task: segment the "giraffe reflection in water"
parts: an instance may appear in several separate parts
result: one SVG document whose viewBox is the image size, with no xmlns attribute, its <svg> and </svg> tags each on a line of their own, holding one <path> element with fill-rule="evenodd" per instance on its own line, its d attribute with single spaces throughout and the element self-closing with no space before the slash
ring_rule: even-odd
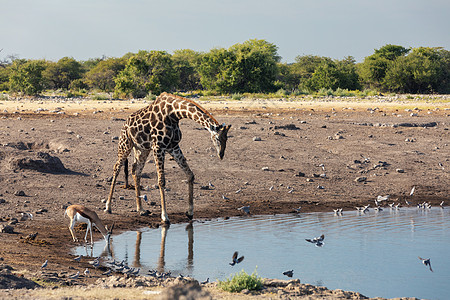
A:
<svg viewBox="0 0 450 300">
<path fill-rule="evenodd" d="M 157 265 L 156 270 L 161 273 L 165 272 L 165 262 L 166 242 L 169 229 L 171 225 L 165 225 L 160 227 L 161 233 L 160 252 Z M 188 251 L 186 263 L 186 271 L 191 272 L 193 268 L 194 258 L 194 252 L 193 248 L 194 242 L 194 233 L 193 222 L 189 222 L 185 229 L 187 233 L 188 241 Z M 141 253 L 142 235 L 142 231 L 136 231 L 137 235 L 136 236 L 134 259 L 131 264 L 134 268 L 142 267 L 141 260 Z"/>
</svg>

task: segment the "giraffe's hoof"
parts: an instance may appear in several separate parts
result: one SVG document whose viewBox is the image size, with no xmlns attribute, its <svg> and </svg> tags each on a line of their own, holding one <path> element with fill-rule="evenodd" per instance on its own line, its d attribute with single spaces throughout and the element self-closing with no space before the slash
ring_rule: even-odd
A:
<svg viewBox="0 0 450 300">
<path fill-rule="evenodd" d="M 147 216 L 151 215 L 151 212 L 148 210 L 140 210 L 139 213 L 140 216 Z"/>
<path fill-rule="evenodd" d="M 185 215 L 189 218 L 187 219 L 192 220 L 193 219 L 193 215 L 188 212 L 185 212 Z"/>
<path fill-rule="evenodd" d="M 134 186 L 129 184 L 125 185 L 120 186 L 120 188 L 125 189 L 131 190 L 134 189 Z"/>
</svg>

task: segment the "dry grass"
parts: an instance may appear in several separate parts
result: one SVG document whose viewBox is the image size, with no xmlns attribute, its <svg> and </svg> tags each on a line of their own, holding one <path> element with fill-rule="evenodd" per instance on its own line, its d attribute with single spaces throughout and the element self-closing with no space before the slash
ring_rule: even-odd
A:
<svg viewBox="0 0 450 300">
<path fill-rule="evenodd" d="M 71 287 L 66 288 L 50 289 L 39 289 L 31 291 L 26 296 L 27 298 L 40 299 L 62 299 L 66 298 L 75 299 L 154 299 L 158 298 L 161 291 L 156 289 L 148 288 L 113 288 L 109 289 L 99 288 Z"/>
</svg>

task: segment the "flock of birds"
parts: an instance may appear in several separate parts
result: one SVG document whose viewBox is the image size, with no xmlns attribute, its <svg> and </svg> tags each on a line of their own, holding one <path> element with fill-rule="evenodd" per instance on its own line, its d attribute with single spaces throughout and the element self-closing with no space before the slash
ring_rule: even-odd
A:
<svg viewBox="0 0 450 300">
<path fill-rule="evenodd" d="M 104 261 L 107 268 L 107 270 L 101 274 L 107 276 L 111 275 L 113 272 L 127 275 L 136 276 L 140 274 L 140 268 L 128 267 L 123 259 L 120 263 L 114 259 Z M 388 195 L 384 196 L 379 196 L 374 200 L 375 204 L 374 211 L 383 211 L 382 203 L 389 200 L 391 196 Z M 321 236 L 309 239 L 304 239 L 309 243 L 313 244 L 317 247 L 322 247 L 324 244 L 325 235 L 323 233 Z M 163 279 L 171 276 L 171 272 L 159 272 L 155 270 L 149 270 L 148 275 L 156 278 Z M 232 261 L 228 265 L 233 266 L 240 263 L 244 260 L 244 256 L 239 256 L 238 251 L 235 251 L 232 256 Z M 429 270 L 433 272 L 430 258 L 425 259 L 425 258 L 418 257 L 425 266 L 429 267 Z M 431 209 L 431 204 L 424 202 L 416 204 L 418 209 Z M 360 207 L 355 207 L 358 212 L 364 213 L 369 212 L 370 204 Z M 100 266 L 100 257 L 98 257 L 93 260 L 88 262 L 96 269 Z M 388 203 L 389 208 L 397 210 L 401 207 L 400 203 L 391 202 L 393 203 Z M 250 213 L 250 206 L 242 206 L 237 209 L 249 215 Z M 294 270 L 288 270 L 282 273 L 282 274 L 288 277 L 293 277 Z M 333 209 L 335 215 L 342 215 L 343 211 L 342 207 L 337 209 Z M 72 279 L 78 279 L 80 275 L 79 270 L 77 273 L 67 276 Z M 84 272 L 84 277 L 90 277 L 90 271 L 87 267 Z M 409 194 L 409 200 L 411 199 L 415 192 L 415 187 L 413 187 Z M 48 260 L 45 260 L 40 269 L 45 269 L 48 265 Z M 82 254 L 73 259 L 74 261 L 81 262 Z M 292 210 L 297 213 L 301 213 L 301 206 Z M 146 194 L 141 196 L 145 202 L 148 200 Z M 411 202 L 406 199 L 405 200 L 405 205 L 410 206 Z M 444 200 L 440 204 L 440 208 L 444 209 Z M 201 283 L 209 283 L 209 277 L 207 280 Z M 223 199 L 227 200 L 228 198 L 223 195 Z M 209 187 L 214 187 L 210 182 Z M 26 217 L 32 218 L 32 216 L 26 215 Z M 235 193 L 240 193 L 240 189 Z"/>
<path fill-rule="evenodd" d="M 375 202 L 374 211 L 378 212 L 383 210 L 382 203 L 390 199 L 390 195 L 383 196 L 379 195 L 374 201 Z M 304 239 L 308 242 L 313 244 L 317 247 L 322 247 L 324 244 L 324 239 L 325 237 L 323 233 L 320 237 L 316 237 L 311 239 Z M 416 188 L 414 185 L 409 193 L 409 197 L 405 198 L 405 203 L 407 206 L 411 206 L 411 199 L 415 192 Z M 427 202 L 417 203 L 416 205 L 418 209 L 431 209 L 431 204 Z M 371 205 L 368 204 L 361 207 L 356 207 L 356 210 L 361 213 L 365 213 L 368 212 Z M 428 267 L 433 272 L 430 258 L 426 259 L 419 257 L 423 264 Z M 402 204 L 393 202 L 388 204 L 389 209 L 399 210 Z M 250 206 L 243 206 L 236 209 L 250 215 Z M 332 209 L 335 215 L 343 215 L 343 208 Z M 293 270 L 290 270 L 283 272 L 283 275 L 290 277 L 294 276 L 293 275 Z M 233 256 L 233 263 L 229 263 L 233 266 L 236 262 L 237 252 L 235 252 Z M 292 210 L 297 213 L 301 213 L 301 206 Z M 441 209 L 444 209 L 444 200 L 439 205 Z M 268 189 L 273 191 L 273 185 Z M 224 196 L 223 197 L 225 199 L 229 199 Z M 241 257 L 242 259 L 245 257 Z"/>
</svg>

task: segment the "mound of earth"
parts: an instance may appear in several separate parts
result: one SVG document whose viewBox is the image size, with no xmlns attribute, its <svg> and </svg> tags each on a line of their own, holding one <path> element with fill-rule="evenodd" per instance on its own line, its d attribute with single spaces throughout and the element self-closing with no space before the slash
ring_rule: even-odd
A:
<svg viewBox="0 0 450 300">
<path fill-rule="evenodd" d="M 7 265 L 0 265 L 0 289 L 33 289 L 41 286 L 38 285 L 38 284 L 32 281 L 22 277 L 17 276 L 11 273 L 11 270 L 13 270 L 13 268 Z"/>
<path fill-rule="evenodd" d="M 19 155 L 19 157 L 16 156 L 10 159 L 9 163 L 11 170 L 18 171 L 26 169 L 33 170 L 46 173 L 64 173 L 68 171 L 58 157 L 50 155 L 49 153 L 43 152 L 37 152 L 35 153 L 31 152 L 27 152 L 26 155 Z"/>
</svg>

